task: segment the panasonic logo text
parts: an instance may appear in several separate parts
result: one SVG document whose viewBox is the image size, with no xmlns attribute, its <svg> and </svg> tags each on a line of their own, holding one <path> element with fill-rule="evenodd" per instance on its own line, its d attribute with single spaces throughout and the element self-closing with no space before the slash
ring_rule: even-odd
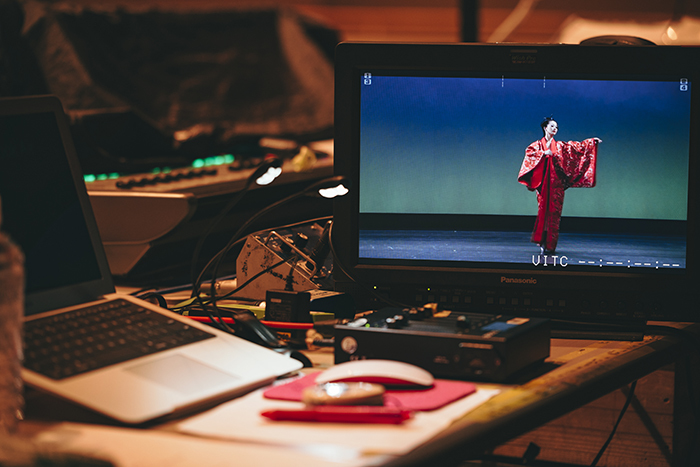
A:
<svg viewBox="0 0 700 467">
<path fill-rule="evenodd" d="M 530 278 L 514 278 L 502 276 L 500 281 L 501 283 L 512 284 L 529 284 L 533 285 L 537 284 L 537 279 L 532 277 Z"/>
</svg>

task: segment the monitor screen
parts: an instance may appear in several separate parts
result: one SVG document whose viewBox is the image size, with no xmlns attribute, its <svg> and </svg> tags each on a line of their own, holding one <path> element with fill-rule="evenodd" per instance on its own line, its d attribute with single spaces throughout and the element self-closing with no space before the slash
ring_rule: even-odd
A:
<svg viewBox="0 0 700 467">
<path fill-rule="evenodd" d="M 336 67 L 336 171 L 353 179 L 354 196 L 336 202 L 335 248 L 347 275 L 339 273 L 338 286 L 372 298 L 380 295 L 407 305 L 436 302 L 450 308 L 596 320 L 693 319 L 688 299 L 697 270 L 695 259 L 696 206 L 693 197 L 697 154 L 698 98 L 692 83 L 698 79 L 698 50 L 655 47 L 618 47 L 478 45 L 340 44 Z"/>
</svg>

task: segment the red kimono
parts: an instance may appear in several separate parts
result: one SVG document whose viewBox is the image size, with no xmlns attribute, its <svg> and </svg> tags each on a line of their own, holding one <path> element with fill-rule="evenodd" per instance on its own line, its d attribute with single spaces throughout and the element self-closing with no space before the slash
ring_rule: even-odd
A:
<svg viewBox="0 0 700 467">
<path fill-rule="evenodd" d="M 557 243 L 565 189 L 572 187 L 595 187 L 596 178 L 597 142 L 592 137 L 581 142 L 558 142 L 552 139 L 548 148 L 544 137 L 540 140 L 532 143 L 527 149 L 517 180 L 532 191 L 537 190 L 538 212 L 531 239 L 549 253 L 555 251 Z M 547 149 L 551 149 L 552 155 L 543 154 Z"/>
</svg>

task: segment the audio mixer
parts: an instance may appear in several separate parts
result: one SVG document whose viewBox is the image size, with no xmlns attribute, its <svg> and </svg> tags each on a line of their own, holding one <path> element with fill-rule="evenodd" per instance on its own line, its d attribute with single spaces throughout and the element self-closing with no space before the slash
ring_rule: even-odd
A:
<svg viewBox="0 0 700 467">
<path fill-rule="evenodd" d="M 429 308 L 385 308 L 345 324 L 335 326 L 335 363 L 364 359 L 385 359 L 401 361 L 419 366 L 440 377 L 498 382 L 503 382 L 524 370 L 543 361 L 550 353 L 550 323 L 547 319 L 499 315 L 443 311 L 432 314 Z"/>
<path fill-rule="evenodd" d="M 151 281 L 170 282 L 189 278 L 190 263 L 196 240 L 233 196 L 242 190 L 248 178 L 262 159 L 228 160 L 223 157 L 218 164 L 199 167 L 185 167 L 154 173 L 133 174 L 126 176 L 105 176 L 85 181 L 112 273 L 121 282 Z M 318 158 L 312 166 L 302 171 L 288 158 L 284 162 L 281 175 L 269 186 L 259 187 L 254 185 L 230 214 L 226 216 L 211 235 L 202 253 L 202 260 L 211 257 L 237 228 L 256 212 L 283 197 L 301 190 L 313 182 L 331 176 L 333 172 L 332 143 L 325 142 Z M 256 230 L 285 223 L 299 221 L 331 214 L 331 205 L 308 198 L 290 206 L 265 223 L 252 227 Z"/>
</svg>

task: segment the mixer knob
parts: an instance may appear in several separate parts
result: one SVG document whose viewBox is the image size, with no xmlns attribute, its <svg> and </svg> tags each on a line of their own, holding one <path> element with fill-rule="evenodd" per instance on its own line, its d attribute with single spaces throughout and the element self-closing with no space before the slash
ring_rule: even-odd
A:
<svg viewBox="0 0 700 467">
<path fill-rule="evenodd" d="M 403 315 L 398 314 L 393 317 L 395 321 L 395 324 L 396 328 L 402 328 L 407 326 L 408 325 L 408 321 L 404 315 Z"/>
<path fill-rule="evenodd" d="M 302 233 L 298 232 L 296 233 L 295 233 L 292 240 L 294 245 L 300 250 L 304 250 L 307 245 L 309 240 L 308 236 Z"/>
<path fill-rule="evenodd" d="M 471 320 L 468 316 L 464 315 L 461 315 L 457 317 L 456 323 L 456 327 L 461 330 L 470 329 L 471 325 Z"/>
</svg>

